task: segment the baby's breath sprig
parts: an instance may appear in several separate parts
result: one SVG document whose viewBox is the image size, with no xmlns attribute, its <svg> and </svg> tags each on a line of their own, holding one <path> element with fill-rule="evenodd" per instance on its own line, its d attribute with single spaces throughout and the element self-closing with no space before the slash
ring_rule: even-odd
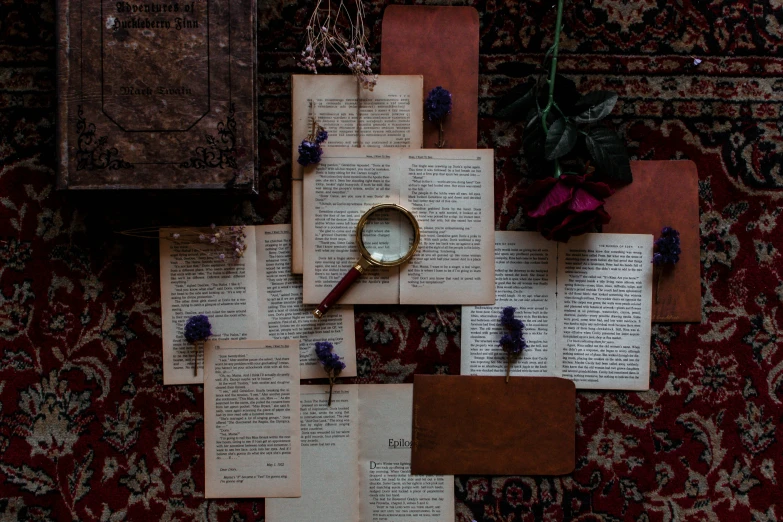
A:
<svg viewBox="0 0 783 522">
<path fill-rule="evenodd" d="M 246 236 L 243 225 L 233 226 L 218 226 L 211 224 L 209 228 L 182 228 L 174 232 L 165 232 L 161 235 L 159 231 L 167 229 L 158 227 L 148 227 L 125 230 L 117 233 L 123 235 L 148 239 L 162 239 L 170 242 L 188 244 L 196 250 L 213 259 L 238 261 L 243 257 L 247 247 L 245 242 Z"/>
<path fill-rule="evenodd" d="M 319 67 L 327 67 L 332 65 L 331 51 L 349 68 L 363 88 L 372 91 L 377 82 L 377 77 L 372 70 L 372 58 L 367 51 L 368 41 L 365 35 L 364 16 L 364 8 L 362 0 L 347 0 L 349 4 L 355 4 L 355 18 L 351 15 L 344 0 L 337 2 L 317 0 L 316 5 L 306 28 L 306 45 L 301 53 L 300 66 L 316 74 Z"/>
</svg>

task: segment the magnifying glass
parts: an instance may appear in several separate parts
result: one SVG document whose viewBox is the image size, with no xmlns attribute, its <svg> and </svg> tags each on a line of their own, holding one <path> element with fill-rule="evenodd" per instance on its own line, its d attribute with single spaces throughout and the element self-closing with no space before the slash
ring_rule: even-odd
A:
<svg viewBox="0 0 783 522">
<path fill-rule="evenodd" d="M 417 221 L 409 210 L 397 204 L 379 204 L 372 207 L 362 215 L 357 225 L 355 240 L 360 253 L 360 258 L 313 312 L 314 317 L 320 318 L 333 306 L 359 276 L 370 266 L 391 267 L 400 265 L 408 261 L 416 252 L 420 239 L 420 229 Z"/>
</svg>

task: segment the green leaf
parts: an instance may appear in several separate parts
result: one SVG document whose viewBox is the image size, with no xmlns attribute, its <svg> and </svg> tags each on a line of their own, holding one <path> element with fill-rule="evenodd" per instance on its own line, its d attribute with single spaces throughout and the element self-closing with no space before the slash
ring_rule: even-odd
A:
<svg viewBox="0 0 783 522">
<path fill-rule="evenodd" d="M 577 123 L 591 123 L 599 121 L 609 115 L 612 111 L 618 99 L 618 94 L 608 91 L 593 91 L 581 97 L 575 105 L 574 110 L 578 112 L 574 118 Z"/>
<path fill-rule="evenodd" d="M 527 116 L 530 110 L 535 108 L 536 90 L 536 83 L 534 79 L 513 88 L 498 101 L 494 115 L 498 119 L 513 121 L 523 121 Z"/>
<path fill-rule="evenodd" d="M 593 127 L 588 130 L 586 138 L 586 145 L 595 163 L 599 179 L 603 179 L 616 184 L 626 184 L 631 183 L 633 179 L 630 167 L 630 162 L 624 142 L 614 131 L 605 127 Z"/>
<path fill-rule="evenodd" d="M 553 123 L 547 132 L 545 144 L 545 152 L 547 160 L 553 160 L 565 155 L 572 150 L 576 143 L 578 134 L 576 126 L 573 122 L 560 118 Z"/>
</svg>

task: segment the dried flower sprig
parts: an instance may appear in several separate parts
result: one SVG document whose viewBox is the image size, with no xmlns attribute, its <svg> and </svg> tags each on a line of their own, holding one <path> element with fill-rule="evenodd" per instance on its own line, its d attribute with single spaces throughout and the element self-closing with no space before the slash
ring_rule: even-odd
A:
<svg viewBox="0 0 783 522">
<path fill-rule="evenodd" d="M 331 406 L 332 400 L 332 392 L 335 379 L 343 369 L 345 369 L 346 365 L 337 354 L 332 352 L 334 348 L 331 342 L 324 341 L 315 343 L 315 349 L 316 355 L 320 363 L 326 371 L 329 378 L 329 393 L 328 406 Z"/>
<path fill-rule="evenodd" d="M 516 309 L 510 306 L 504 308 L 501 313 L 500 320 L 501 324 L 509 331 L 502 336 L 499 344 L 507 354 L 506 377 L 506 382 L 509 382 L 511 363 L 520 356 L 527 345 L 522 333 L 524 326 L 523 322 L 514 316 Z"/>
<path fill-rule="evenodd" d="M 667 226 L 662 229 L 660 237 L 655 241 L 654 246 L 656 251 L 653 255 L 652 261 L 655 267 L 657 277 L 656 292 L 656 303 L 659 303 L 659 298 L 660 284 L 664 268 L 668 267 L 672 267 L 678 263 L 681 254 L 680 235 L 676 229 Z"/>
<path fill-rule="evenodd" d="M 425 101 L 424 108 L 428 121 L 439 124 L 439 138 L 435 145 L 439 148 L 443 148 L 445 146 L 443 122 L 447 115 L 451 114 L 452 108 L 452 94 L 448 91 L 439 85 L 430 91 Z"/>
<path fill-rule="evenodd" d="M 667 264 L 674 265 L 679 261 L 679 257 L 681 253 L 680 238 L 680 233 L 675 229 L 667 226 L 662 228 L 661 236 L 655 242 L 656 251 L 653 256 L 653 263 L 656 265 L 663 265 Z"/>
<path fill-rule="evenodd" d="M 311 132 L 301 143 L 298 149 L 299 155 L 297 162 L 302 166 L 306 166 L 319 163 L 323 152 L 321 144 L 328 139 L 328 132 L 313 119 L 312 128 Z"/>
<path fill-rule="evenodd" d="M 373 74 L 371 66 L 373 61 L 367 50 L 368 42 L 365 32 L 363 0 L 348 0 L 348 3 L 355 4 L 355 16 L 352 16 L 344 0 L 337 2 L 317 0 L 316 5 L 306 28 L 306 45 L 301 53 L 300 66 L 316 74 L 319 68 L 332 65 L 331 51 L 349 68 L 362 87 L 372 91 L 377 82 L 377 75 Z"/>
<path fill-rule="evenodd" d="M 122 235 L 150 239 L 161 239 L 177 243 L 188 244 L 198 251 L 203 253 L 213 259 L 216 258 L 222 261 L 229 260 L 237 261 L 243 257 L 247 247 L 245 242 L 246 236 L 243 225 L 223 227 L 211 224 L 209 228 L 183 228 L 175 232 L 160 234 L 161 227 L 150 227 L 131 229 L 117 232 Z"/>
<path fill-rule="evenodd" d="M 198 363 L 199 345 L 204 343 L 205 340 L 212 335 L 211 325 L 206 315 L 201 314 L 193 316 L 187 321 L 184 330 L 185 339 L 194 346 L 194 376 L 198 376 Z"/>
</svg>

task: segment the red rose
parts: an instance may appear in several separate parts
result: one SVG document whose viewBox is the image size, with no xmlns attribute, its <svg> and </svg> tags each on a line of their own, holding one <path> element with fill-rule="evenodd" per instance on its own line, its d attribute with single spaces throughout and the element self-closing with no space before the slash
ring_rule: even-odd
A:
<svg viewBox="0 0 783 522">
<path fill-rule="evenodd" d="M 548 239 L 566 242 L 572 236 L 592 231 L 596 225 L 608 223 L 611 218 L 604 208 L 605 199 L 614 192 L 606 183 L 590 181 L 591 175 L 584 176 L 574 175 L 563 175 L 559 178 L 548 178 L 534 182 L 528 188 L 525 195 L 525 203 L 528 210 L 528 216 L 536 220 L 538 231 Z"/>
</svg>

